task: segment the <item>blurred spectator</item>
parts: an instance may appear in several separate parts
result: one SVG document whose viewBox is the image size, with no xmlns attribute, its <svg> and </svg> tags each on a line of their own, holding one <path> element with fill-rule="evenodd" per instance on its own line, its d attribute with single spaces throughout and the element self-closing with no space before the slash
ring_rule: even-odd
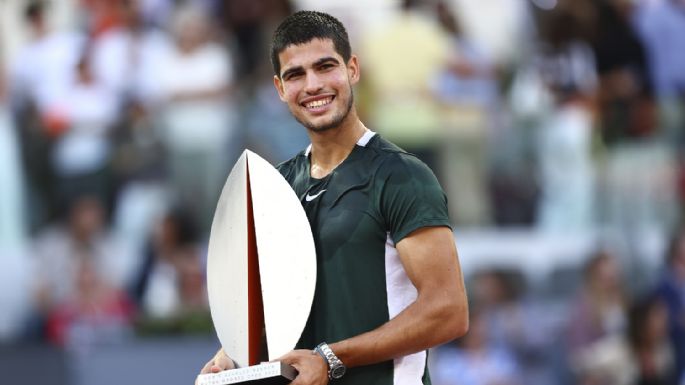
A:
<svg viewBox="0 0 685 385">
<path fill-rule="evenodd" d="M 674 98 L 682 98 L 685 94 L 685 75 L 682 70 L 685 66 L 685 40 L 677 38 L 685 33 L 685 4 L 680 0 L 642 1 L 635 12 L 635 21 L 640 36 L 644 42 L 651 78 L 655 93 L 668 101 L 675 101 Z"/>
<path fill-rule="evenodd" d="M 46 330 L 49 341 L 57 345 L 78 351 L 85 352 L 89 351 L 92 347 L 104 344 L 121 343 L 130 335 L 134 311 L 132 304 L 123 291 L 112 286 L 106 281 L 102 271 L 98 269 L 92 255 L 77 256 L 74 289 L 69 297 L 58 303 L 47 313 Z"/>
<path fill-rule="evenodd" d="M 616 385 L 635 385 L 638 371 L 635 360 L 634 360 L 627 342 L 625 335 L 621 334 L 608 337 L 598 341 L 587 348 L 582 355 L 574 357 L 571 363 L 576 377 L 573 383 L 581 385 L 603 385 L 607 384 Z"/>
<path fill-rule="evenodd" d="M 123 1 L 115 0 L 80 0 L 79 7 L 82 13 L 86 28 L 92 36 L 97 37 L 105 33 L 110 30 L 118 28 L 126 23 L 126 10 L 120 6 Z M 163 27 L 166 23 L 174 5 L 175 0 L 126 0 L 126 2 L 133 3 L 138 10 L 144 23 L 156 27 Z"/>
<path fill-rule="evenodd" d="M 541 31 L 541 41 L 532 58 L 532 64 L 539 75 L 550 102 L 541 117 L 537 129 L 537 158 L 539 166 L 541 195 L 539 201 L 537 224 L 542 230 L 581 231 L 595 226 L 594 209 L 595 186 L 592 148 L 594 103 L 597 89 L 597 78 L 594 55 L 591 47 L 582 40 L 582 24 L 570 10 L 558 7 L 552 11 L 544 13 Z"/>
<path fill-rule="evenodd" d="M 273 85 L 273 68 L 270 61 L 261 59 L 256 68 L 251 69 L 254 80 L 249 90 L 245 90 L 248 97 L 244 107 L 240 125 L 244 129 L 246 136 L 246 145 L 274 164 L 284 161 L 307 146 L 310 141 L 306 131 L 291 115 L 286 104 L 281 101 Z M 294 10 L 289 0 L 269 0 L 274 5 L 269 7 L 262 21 L 262 29 L 269 32 L 269 36 L 262 36 L 265 40 L 262 44 L 266 47 L 276 25 Z"/>
<path fill-rule="evenodd" d="M 584 270 L 584 280 L 571 309 L 568 323 L 569 327 L 569 345 L 572 351 L 580 351 L 583 347 L 591 344 L 606 336 L 621 334 L 625 329 L 627 321 L 626 314 L 627 300 L 622 281 L 621 270 L 615 256 L 606 252 L 599 252 L 586 263 Z"/>
<path fill-rule="evenodd" d="M 75 68 L 70 82 L 60 95 L 60 101 L 55 103 L 63 115 L 63 127 L 53 129 L 52 135 L 54 139 L 52 158 L 60 205 L 64 207 L 80 195 L 87 194 L 94 195 L 102 202 L 109 205 L 111 198 L 111 188 L 110 155 L 112 151 L 111 138 L 111 131 L 117 118 L 116 97 L 111 91 L 94 78 L 91 66 L 90 53 L 86 50 Z"/>
<path fill-rule="evenodd" d="M 664 131 L 666 137 L 679 151 L 680 181 L 680 202 L 685 201 L 685 186 L 682 181 L 685 180 L 685 158 L 683 150 L 685 146 L 685 136 L 682 131 L 685 126 L 685 71 L 681 70 L 685 67 L 685 39 L 679 38 L 685 34 L 685 2 L 678 0 L 661 0 L 657 1 L 642 2 L 635 13 L 635 22 L 641 37 L 645 44 L 651 78 L 659 105 L 660 128 Z"/>
<path fill-rule="evenodd" d="M 76 31 L 64 32 L 53 31 L 48 24 L 47 15 L 49 8 L 47 1 L 33 0 L 27 3 L 24 16 L 29 29 L 30 41 L 25 44 L 15 58 L 10 69 L 11 92 L 14 106 L 21 110 L 34 105 L 45 120 L 59 119 L 61 111 L 51 109 L 72 77 L 72 71 L 77 63 L 86 38 Z"/>
<path fill-rule="evenodd" d="M 656 284 L 655 294 L 666 306 L 668 317 L 668 326 L 669 334 L 675 356 L 675 361 L 678 378 L 685 379 L 685 232 L 681 230 L 674 236 L 666 256 L 666 262 L 664 266 L 660 280 Z"/>
<path fill-rule="evenodd" d="M 523 336 L 525 317 L 521 300 L 523 295 L 524 287 L 524 278 L 518 271 L 496 268 L 492 268 L 474 274 L 470 287 L 473 299 L 479 305 L 481 315 L 488 323 L 490 340 L 497 344 L 511 349 L 512 345 L 517 345 Z"/>
<path fill-rule="evenodd" d="M 222 186 L 228 173 L 228 166 L 237 158 L 236 137 L 236 102 L 232 97 L 234 78 L 232 68 L 232 58 L 223 46 L 211 40 L 209 19 L 200 8 L 182 7 L 175 14 L 172 27 L 175 45 L 166 58 L 164 66 L 156 69 L 160 88 L 163 92 L 164 104 L 162 113 L 163 139 L 167 146 L 171 184 L 184 206 L 189 208 L 203 228 L 208 228 Z"/>
<path fill-rule="evenodd" d="M 273 8 L 277 8 L 281 4 L 273 4 L 278 3 L 288 4 L 288 1 L 254 0 L 231 0 L 227 1 L 219 1 L 220 15 L 224 24 L 234 39 L 236 51 L 236 68 L 240 79 L 250 78 L 258 68 L 260 63 L 263 63 L 268 51 L 268 43 L 271 31 L 265 29 L 264 23 L 267 16 Z"/>
<path fill-rule="evenodd" d="M 65 124 L 65 112 L 60 109 L 61 97 L 73 77 L 73 71 L 79 59 L 86 38 L 74 31 L 62 32 L 53 31 L 48 24 L 49 3 L 42 1 L 31 1 L 26 3 L 24 17 L 29 29 L 30 39 L 19 51 L 12 61 L 10 69 L 10 96 L 19 133 L 18 138 L 21 150 L 23 166 L 26 174 L 28 218 L 29 225 L 32 232 L 53 219 L 59 206 L 57 202 L 50 157 L 52 150 L 51 132 L 62 130 Z"/>
<path fill-rule="evenodd" d="M 495 76 L 495 69 L 492 61 L 480 46 L 465 35 L 458 20 L 446 2 L 439 2 L 436 6 L 436 15 L 437 21 L 447 35 L 449 42 L 448 54 L 442 70 L 437 73 L 434 81 L 433 88 L 441 102 L 467 108 L 478 108 L 478 114 L 485 114 L 493 107 L 497 100 L 498 92 Z"/>
<path fill-rule="evenodd" d="M 82 261 L 89 261 L 97 276 L 102 278 L 107 286 L 120 290 L 130 281 L 134 262 L 125 246 L 113 238 L 106 227 L 103 203 L 94 197 L 84 196 L 76 199 L 69 205 L 69 216 L 66 222 L 45 230 L 37 237 L 34 247 L 35 283 L 35 304 L 40 318 L 52 313 L 61 304 L 79 297 L 79 278 L 90 278 L 89 274 L 79 277 Z M 84 274 L 89 272 L 85 269 Z"/>
<path fill-rule="evenodd" d="M 491 330 L 486 320 L 478 309 L 471 306 L 469 310 L 470 315 L 469 332 L 463 337 L 455 342 L 438 347 L 431 363 L 431 382 L 436 385 L 508 385 L 523 384 L 520 371 L 512 352 L 501 346 L 492 344 L 489 334 Z"/>
<path fill-rule="evenodd" d="M 622 339 L 627 327 L 627 312 L 628 300 L 624 292 L 620 267 L 615 256 L 601 250 L 587 262 L 584 269 L 584 281 L 569 312 L 568 321 L 567 347 L 569 351 L 569 358 L 578 375 L 578 380 L 580 384 L 608 383 L 612 382 L 594 382 L 597 374 L 587 366 L 593 364 L 594 356 L 614 345 L 614 341 Z"/>
<path fill-rule="evenodd" d="M 159 123 L 159 113 L 158 108 L 163 91 L 159 79 L 160 69 L 165 67 L 172 44 L 165 31 L 145 13 L 153 9 L 160 9 L 159 17 L 163 17 L 173 5 L 166 0 L 137 0 L 125 1 L 91 0 L 92 10 L 91 18 L 96 20 L 99 12 L 105 15 L 111 14 L 116 21 L 93 37 L 93 56 L 92 66 L 96 81 L 110 89 L 116 97 L 117 121 L 112 137 L 114 146 L 113 161 L 114 182 L 117 192 L 133 179 L 160 179 L 162 172 L 164 155 L 160 135 L 156 130 Z"/>
<path fill-rule="evenodd" d="M 663 302 L 654 296 L 639 300 L 630 307 L 627 327 L 624 333 L 603 338 L 587 348 L 582 356 L 577 356 L 574 362 L 580 376 L 577 383 L 584 385 L 598 385 L 602 384 L 623 385 L 676 385 L 672 347 L 669 343 L 668 338 L 666 309 Z"/>
<path fill-rule="evenodd" d="M 198 314 L 207 318 L 209 310 L 206 295 L 206 288 L 204 278 L 204 265 L 202 261 L 202 251 L 199 245 L 199 230 L 190 216 L 182 211 L 174 211 L 167 214 L 155 227 L 154 233 L 145 255 L 145 260 L 132 287 L 133 297 L 140 307 L 144 327 L 151 331 L 174 331 L 173 328 L 183 328 L 189 326 L 182 324 Z"/>
<path fill-rule="evenodd" d="M 282 19 L 295 10 L 294 0 L 213 0 L 217 5 L 217 11 L 222 24 L 229 34 L 230 39 L 225 40 L 229 45 L 229 49 L 235 50 L 235 65 L 237 74 L 236 78 L 249 90 L 252 86 L 252 82 L 259 83 L 265 79 L 261 71 L 262 67 L 269 64 L 267 58 L 273 32 Z"/>
<path fill-rule="evenodd" d="M 645 300 L 640 301 L 631 308 L 628 332 L 628 340 L 637 370 L 636 385 L 677 385 L 672 346 L 669 342 L 668 321 L 668 311 L 664 302 L 656 298 L 649 297 Z"/>
<path fill-rule="evenodd" d="M 536 41 L 530 32 L 517 44 L 521 56 L 519 65 L 513 65 L 508 61 L 508 66 L 495 62 L 500 74 L 498 78 L 503 95 L 506 99 L 495 118 L 492 135 L 490 139 L 490 147 L 497 150 L 490 151 L 491 168 L 489 178 L 492 217 L 495 225 L 502 226 L 532 226 L 536 222 L 540 191 L 536 160 L 537 155 L 535 145 L 536 141 L 535 130 L 546 112 L 551 106 L 550 96 L 538 70 L 532 63 Z M 492 6 L 498 2 L 493 1 L 488 5 Z"/>
<path fill-rule="evenodd" d="M 651 135 L 656 129 L 653 112 L 652 86 L 649 76 L 649 69 L 644 46 L 630 22 L 633 10 L 633 5 L 621 0 L 604 0 L 596 2 L 597 23 L 594 45 L 601 85 L 600 104 L 602 115 L 602 129 L 605 140 L 609 146 L 632 138 L 640 138 Z"/>
<path fill-rule="evenodd" d="M 607 150 L 605 159 L 602 201 L 598 207 L 602 208 L 606 224 L 615 226 L 624 231 L 655 231 L 665 239 L 667 229 L 672 227 L 676 219 L 676 162 L 671 145 L 661 140 L 659 133 L 660 128 L 656 119 L 652 85 L 649 74 L 649 66 L 644 47 L 631 22 L 635 16 L 633 3 L 622 0 L 602 0 L 594 3 L 597 15 L 594 45 L 600 82 L 599 102 L 601 131 Z M 634 245 L 635 250 L 640 250 L 641 245 Z M 635 172 L 635 170 L 649 170 L 649 172 Z"/>
<path fill-rule="evenodd" d="M 116 12 L 121 15 L 121 23 L 117 23 L 115 27 L 108 30 L 94 40 L 93 49 L 93 70 L 96 80 L 103 84 L 118 96 L 117 107 L 128 108 L 132 105 L 136 105 L 140 108 L 149 109 L 159 95 L 158 80 L 157 75 L 159 70 L 165 67 L 165 60 L 170 44 L 166 35 L 159 31 L 146 25 L 142 17 L 139 1 L 116 1 Z"/>
<path fill-rule="evenodd" d="M 98 10 L 93 9 L 90 16 L 95 23 L 99 11 L 101 16 L 111 13 L 117 21 L 108 27 L 93 40 L 93 69 L 96 79 L 110 89 L 116 97 L 117 117 L 111 137 L 113 146 L 112 163 L 112 192 L 115 197 L 113 228 L 117 235 L 127 240 L 137 256 L 142 254 L 144 240 L 148 237 L 154 222 L 166 208 L 173 191 L 167 187 L 164 171 L 166 156 L 161 129 L 161 114 L 160 109 L 163 105 L 164 89 L 159 79 L 173 48 L 173 43 L 166 31 L 169 16 L 176 3 L 168 0 L 139 0 L 125 1 L 91 0 L 91 4 L 98 8 L 103 1 L 111 4 Z M 153 15 L 153 9 L 159 12 Z"/>
<path fill-rule="evenodd" d="M 124 22 L 125 16 L 121 10 L 117 1 L 105 0 L 81 0 L 79 5 L 83 14 L 82 16 L 85 27 L 89 34 L 93 37 L 97 37 L 110 30 L 121 26 Z"/>
<path fill-rule="evenodd" d="M 401 10 L 392 20 L 373 29 L 362 40 L 362 55 L 364 67 L 367 72 L 367 85 L 371 95 L 370 126 L 401 147 L 417 156 L 427 163 L 441 180 L 442 173 L 437 160 L 436 147 L 443 133 L 438 104 L 430 90 L 431 79 L 439 72 L 447 57 L 449 46 L 448 35 L 429 17 L 422 13 L 421 8 L 422 2 L 414 0 L 403 0 L 401 4 Z"/>
<path fill-rule="evenodd" d="M 465 36 L 457 19 L 452 13 L 446 2 L 439 2 L 436 7 L 437 19 L 449 38 L 449 53 L 441 71 L 437 73 L 430 83 L 441 106 L 441 115 L 446 137 L 442 144 L 443 184 L 450 199 L 450 210 L 454 223 L 461 225 L 481 225 L 489 222 L 490 212 L 487 196 L 488 154 L 488 141 L 494 119 L 498 98 L 494 67 L 481 48 Z"/>
<path fill-rule="evenodd" d="M 557 376 L 555 365 L 558 358 L 557 345 L 557 338 L 549 337 L 558 335 L 561 326 L 560 317 L 549 312 L 550 306 L 544 307 L 527 299 L 525 277 L 519 272 L 513 269 L 493 268 L 476 273 L 473 277 L 469 290 L 471 298 L 478 308 L 480 322 L 485 322 L 487 330 L 487 344 L 510 353 L 517 366 L 518 378 L 527 384 L 544 385 L 556 380 Z"/>
<path fill-rule="evenodd" d="M 451 0 L 453 7 L 456 11 L 464 28 L 465 35 L 472 41 L 484 48 L 486 54 L 499 69 L 506 70 L 521 59 L 525 59 L 528 52 L 528 46 L 531 42 L 531 27 L 529 9 L 530 5 L 528 1 L 508 0 L 485 0 L 476 2 L 468 0 Z M 491 28 L 494 24 L 499 28 Z"/>
</svg>

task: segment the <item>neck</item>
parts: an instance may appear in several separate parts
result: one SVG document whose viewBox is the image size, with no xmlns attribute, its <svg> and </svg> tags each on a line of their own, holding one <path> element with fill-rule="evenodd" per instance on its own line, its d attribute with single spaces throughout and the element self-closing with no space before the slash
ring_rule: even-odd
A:
<svg viewBox="0 0 685 385">
<path fill-rule="evenodd" d="M 308 130 L 309 136 L 312 143 L 311 154 L 311 167 L 310 172 L 312 177 L 319 178 L 326 176 L 341 163 L 346 159 L 358 141 L 364 134 L 367 130 L 363 123 L 359 120 L 354 110 L 354 108 L 340 126 L 319 132 Z"/>
</svg>

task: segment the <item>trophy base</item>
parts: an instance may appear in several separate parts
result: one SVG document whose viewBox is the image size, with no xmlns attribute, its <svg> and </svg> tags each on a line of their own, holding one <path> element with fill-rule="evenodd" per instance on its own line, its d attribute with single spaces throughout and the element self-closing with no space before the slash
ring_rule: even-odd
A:
<svg viewBox="0 0 685 385">
<path fill-rule="evenodd" d="M 202 374 L 197 376 L 197 385 L 221 385 L 234 384 L 267 385 L 288 385 L 297 375 L 297 371 L 290 365 L 280 362 L 269 362 L 247 367 L 223 371 L 218 373 Z"/>
</svg>

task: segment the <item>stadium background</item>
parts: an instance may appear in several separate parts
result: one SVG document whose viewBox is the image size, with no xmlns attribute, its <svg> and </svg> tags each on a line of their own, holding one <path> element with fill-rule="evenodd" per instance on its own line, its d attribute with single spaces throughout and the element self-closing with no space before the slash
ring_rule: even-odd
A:
<svg viewBox="0 0 685 385">
<path fill-rule="evenodd" d="M 469 336 L 433 350 L 430 360 L 434 384 L 682 384 L 685 350 L 685 233 L 680 229 L 684 183 L 683 152 L 685 119 L 685 2 L 679 0 L 433 0 L 417 1 L 363 0 L 65 0 L 56 1 L 0 0 L 0 378 L 2 383 L 82 384 L 147 383 L 188 384 L 217 346 L 207 308 L 203 274 L 208 230 L 216 199 L 230 167 L 243 148 L 250 148 L 274 163 L 284 160 L 307 145 L 307 137 L 273 92 L 268 46 L 271 30 L 289 11 L 312 8 L 332 13 L 346 24 L 364 75 L 354 94 L 364 123 L 420 157 L 433 168 L 447 192 L 456 241 L 465 274 L 473 314 Z"/>
</svg>

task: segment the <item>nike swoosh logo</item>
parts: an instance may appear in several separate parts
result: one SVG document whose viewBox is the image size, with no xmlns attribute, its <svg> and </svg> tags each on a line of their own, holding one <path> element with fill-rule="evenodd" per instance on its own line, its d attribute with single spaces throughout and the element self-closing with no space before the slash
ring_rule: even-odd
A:
<svg viewBox="0 0 685 385">
<path fill-rule="evenodd" d="M 305 198 L 306 201 L 309 202 L 315 199 L 320 196 L 320 195 L 326 191 L 326 189 L 320 191 L 314 195 L 311 195 L 307 194 Z"/>
</svg>

